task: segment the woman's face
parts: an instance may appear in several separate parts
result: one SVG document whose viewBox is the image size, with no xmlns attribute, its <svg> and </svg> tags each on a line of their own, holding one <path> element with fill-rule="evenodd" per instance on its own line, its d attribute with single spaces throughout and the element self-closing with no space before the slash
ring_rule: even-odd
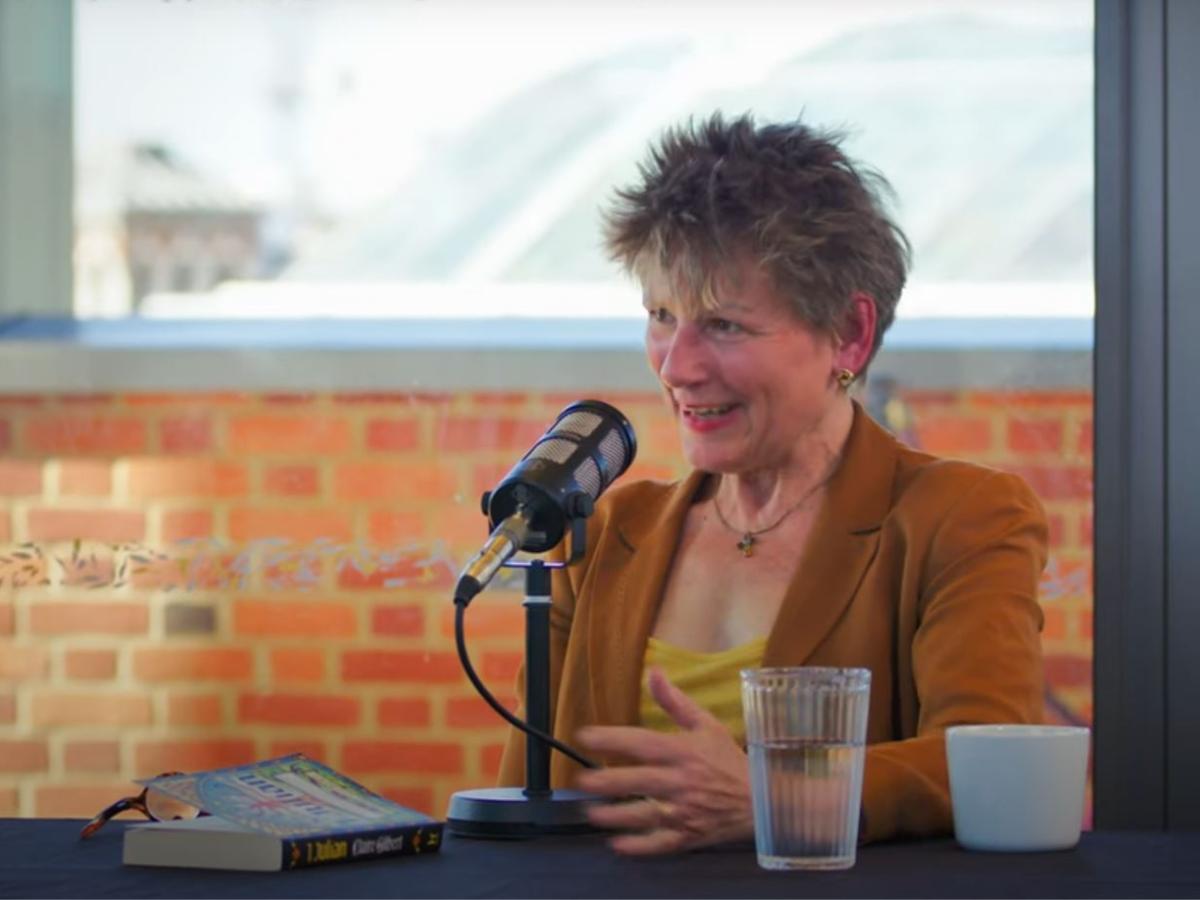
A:
<svg viewBox="0 0 1200 900">
<path fill-rule="evenodd" d="M 692 467 L 711 472 L 734 473 L 786 466 L 806 435 L 816 430 L 840 396 L 834 377 L 837 350 L 833 337 L 819 333 L 799 320 L 759 268 L 746 265 L 735 285 L 732 279 L 719 292 L 718 310 L 691 309 L 677 298 L 668 278 L 653 279 L 645 285 L 644 300 L 649 316 L 646 334 L 647 353 L 679 426 L 685 455 Z"/>
</svg>

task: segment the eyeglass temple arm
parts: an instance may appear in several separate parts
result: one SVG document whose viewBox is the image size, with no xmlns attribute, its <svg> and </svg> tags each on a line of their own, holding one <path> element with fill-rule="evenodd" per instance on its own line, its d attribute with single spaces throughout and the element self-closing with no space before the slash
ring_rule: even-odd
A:
<svg viewBox="0 0 1200 900">
<path fill-rule="evenodd" d="M 107 807 L 99 813 L 83 827 L 80 833 L 80 838 L 85 839 L 91 836 L 115 816 L 130 809 L 137 809 L 145 812 L 144 802 L 141 796 L 136 797 L 128 797 L 118 800 Z"/>
</svg>

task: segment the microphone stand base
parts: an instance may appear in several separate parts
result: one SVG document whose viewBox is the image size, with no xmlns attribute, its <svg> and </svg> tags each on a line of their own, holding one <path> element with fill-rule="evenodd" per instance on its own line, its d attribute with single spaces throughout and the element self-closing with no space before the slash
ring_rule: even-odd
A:
<svg viewBox="0 0 1200 900">
<path fill-rule="evenodd" d="M 548 835 L 580 834 L 599 831 L 587 821 L 586 806 L 600 799 L 584 792 L 569 790 L 556 790 L 529 797 L 522 788 L 492 788 L 456 792 L 451 798 L 446 820 L 447 829 L 456 836 L 491 839 L 517 839 Z"/>
</svg>

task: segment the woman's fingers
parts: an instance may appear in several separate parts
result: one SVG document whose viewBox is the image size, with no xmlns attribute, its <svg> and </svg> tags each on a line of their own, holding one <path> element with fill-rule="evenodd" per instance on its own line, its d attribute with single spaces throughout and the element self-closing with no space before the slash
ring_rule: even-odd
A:
<svg viewBox="0 0 1200 900">
<path fill-rule="evenodd" d="M 587 815 L 590 822 L 598 827 L 616 830 L 647 831 L 663 826 L 669 816 L 670 808 L 664 803 L 647 798 L 621 802 L 588 804 Z"/>
<path fill-rule="evenodd" d="M 668 829 L 657 829 L 646 833 L 623 834 L 609 839 L 610 846 L 617 852 L 628 855 L 656 855 L 677 852 L 693 845 L 692 837 L 685 832 Z"/>
<path fill-rule="evenodd" d="M 654 700 L 670 717 L 678 725 L 686 732 L 712 724 L 717 721 L 712 715 L 671 682 L 660 667 L 651 667 L 647 680 L 649 690 Z"/>
<path fill-rule="evenodd" d="M 643 762 L 668 764 L 680 759 L 678 736 L 660 733 L 633 726 L 589 726 L 579 730 L 576 736 L 577 741 L 587 749 L 599 754 L 614 754 Z"/>
<path fill-rule="evenodd" d="M 576 777 L 576 784 L 582 791 L 612 797 L 645 796 L 656 797 L 667 796 L 678 790 L 680 776 L 677 770 L 656 766 L 626 766 L 583 771 Z"/>
<path fill-rule="evenodd" d="M 588 817 L 592 824 L 602 828 L 630 832 L 611 838 L 610 845 L 619 852 L 632 855 L 659 854 L 681 850 L 693 843 L 696 836 L 678 822 L 678 812 L 671 803 L 650 798 L 644 798 L 627 802 L 589 806 Z"/>
</svg>

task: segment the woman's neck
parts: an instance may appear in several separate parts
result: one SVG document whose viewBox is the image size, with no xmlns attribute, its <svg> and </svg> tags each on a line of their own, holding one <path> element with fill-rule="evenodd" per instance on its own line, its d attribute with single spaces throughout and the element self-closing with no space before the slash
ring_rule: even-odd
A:
<svg viewBox="0 0 1200 900">
<path fill-rule="evenodd" d="M 726 518 L 749 531 L 768 526 L 778 517 L 805 506 L 819 495 L 837 467 L 852 425 L 854 413 L 852 404 L 848 399 L 843 403 L 838 403 L 792 450 L 788 458 L 775 465 L 747 471 L 721 475 L 714 497 Z"/>
</svg>

